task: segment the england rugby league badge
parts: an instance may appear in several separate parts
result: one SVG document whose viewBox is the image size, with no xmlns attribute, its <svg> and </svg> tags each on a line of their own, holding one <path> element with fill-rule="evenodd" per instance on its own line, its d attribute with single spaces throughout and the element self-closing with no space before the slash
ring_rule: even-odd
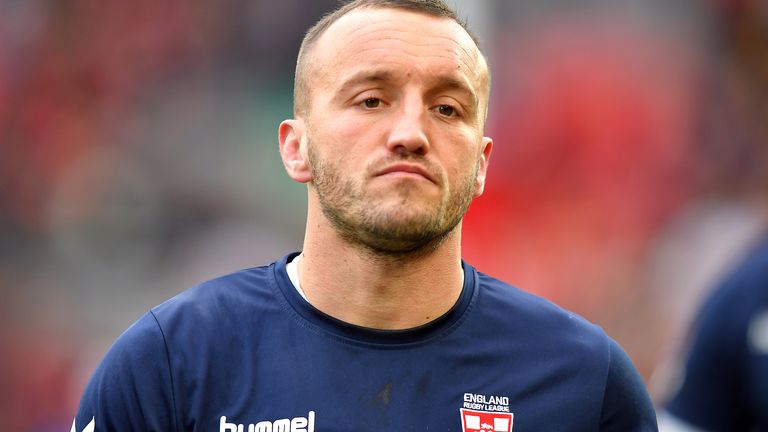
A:
<svg viewBox="0 0 768 432">
<path fill-rule="evenodd" d="M 509 397 L 488 396 L 470 393 L 465 393 L 463 406 L 460 410 L 462 423 L 462 428 L 463 432 L 512 432 L 514 415 L 509 408 Z"/>
</svg>

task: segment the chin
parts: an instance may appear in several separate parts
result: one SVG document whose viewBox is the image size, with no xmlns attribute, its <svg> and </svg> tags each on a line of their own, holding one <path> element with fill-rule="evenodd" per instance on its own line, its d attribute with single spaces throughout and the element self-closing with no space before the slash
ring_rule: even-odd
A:
<svg viewBox="0 0 768 432">
<path fill-rule="evenodd" d="M 445 226 L 444 222 L 438 219 L 434 212 L 420 211 L 405 211 L 399 210 L 391 213 L 385 212 L 378 212 L 375 218 L 368 220 L 372 223 L 367 227 L 366 231 L 379 234 L 380 236 L 390 238 L 394 241 L 401 241 L 404 243 L 412 243 L 417 244 L 441 235 L 450 228 Z"/>
<path fill-rule="evenodd" d="M 383 224 L 396 227 L 401 230 L 408 230 L 410 226 L 420 231 L 418 227 L 422 227 L 435 225 L 437 220 L 436 208 L 427 206 L 419 206 L 411 204 L 400 204 L 393 208 L 377 210 L 378 215 L 377 219 Z"/>
</svg>

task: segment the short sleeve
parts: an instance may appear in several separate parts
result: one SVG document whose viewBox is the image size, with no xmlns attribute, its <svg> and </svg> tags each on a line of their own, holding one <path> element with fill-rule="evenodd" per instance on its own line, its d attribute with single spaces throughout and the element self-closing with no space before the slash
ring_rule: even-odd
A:
<svg viewBox="0 0 768 432">
<path fill-rule="evenodd" d="M 86 431 L 172 431 L 176 430 L 171 374 L 164 337 L 152 312 L 146 314 L 130 327 L 118 338 L 100 363 L 87 385 L 78 409 L 73 430 L 77 432 Z"/>
<path fill-rule="evenodd" d="M 608 369 L 599 430 L 603 432 L 657 432 L 658 430 L 654 408 L 642 379 L 628 356 L 615 341 L 611 340 L 609 351 L 610 360 Z"/>
</svg>

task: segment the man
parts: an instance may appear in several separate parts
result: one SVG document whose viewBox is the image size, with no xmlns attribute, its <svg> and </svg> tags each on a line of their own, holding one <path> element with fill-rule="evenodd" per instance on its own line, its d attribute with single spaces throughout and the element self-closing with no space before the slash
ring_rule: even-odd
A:
<svg viewBox="0 0 768 432">
<path fill-rule="evenodd" d="M 487 62 L 470 34 L 441 0 L 356 0 L 321 20 L 305 37 L 297 63 L 294 117 L 279 126 L 280 153 L 290 178 L 308 185 L 308 216 L 303 252 L 289 255 L 271 265 L 247 270 L 204 283 L 151 310 L 116 341 L 89 383 L 72 430 L 217 430 L 221 432 L 268 431 L 656 431 L 654 412 L 641 381 L 625 353 L 597 327 L 553 305 L 482 274 L 461 260 L 461 220 L 472 199 L 482 193 L 493 140 L 483 136 L 490 81 Z"/>
<path fill-rule="evenodd" d="M 768 431 L 768 239 L 765 239 L 708 298 L 701 310 L 695 325 L 692 342 L 683 370 L 681 384 L 668 404 L 660 425 L 665 432 L 713 432 Z"/>
</svg>

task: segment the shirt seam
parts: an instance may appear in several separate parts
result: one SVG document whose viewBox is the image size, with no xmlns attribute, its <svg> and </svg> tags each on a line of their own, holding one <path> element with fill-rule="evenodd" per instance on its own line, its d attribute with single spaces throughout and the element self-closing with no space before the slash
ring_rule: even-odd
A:
<svg viewBox="0 0 768 432">
<path fill-rule="evenodd" d="M 177 407 L 174 380 L 171 361 L 170 358 L 170 351 L 165 334 L 159 321 L 154 312 L 150 310 L 149 312 L 153 318 L 156 324 L 162 338 L 164 347 L 168 369 L 170 384 L 171 395 L 173 410 L 173 414 L 174 430 L 178 432 L 179 430 L 179 424 L 177 412 Z"/>
<path fill-rule="evenodd" d="M 603 416 L 605 411 L 606 403 L 606 399 L 608 395 L 608 384 L 610 375 L 610 371 L 612 363 L 612 348 L 609 340 L 605 347 L 607 351 L 607 358 L 603 388 L 603 395 L 601 403 L 600 415 L 598 418 L 598 426 L 597 431 L 602 430 L 603 422 Z"/>
</svg>

